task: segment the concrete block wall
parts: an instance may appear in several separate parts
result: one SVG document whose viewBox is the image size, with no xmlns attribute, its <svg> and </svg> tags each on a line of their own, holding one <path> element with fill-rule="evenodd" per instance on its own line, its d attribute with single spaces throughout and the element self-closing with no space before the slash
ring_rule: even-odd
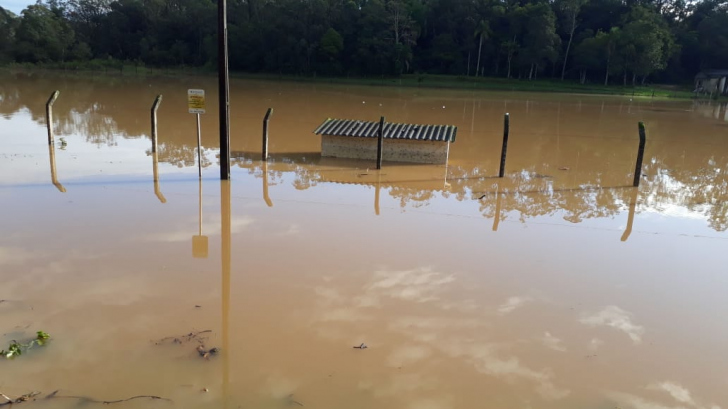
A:
<svg viewBox="0 0 728 409">
<path fill-rule="evenodd" d="M 443 142 L 412 140 L 387 139 L 383 140 L 383 161 L 404 162 L 436 164 L 444 164 L 448 162 L 449 142 Z M 322 146 L 321 153 L 323 157 L 331 157 L 372 160 L 376 162 L 377 150 L 377 138 L 322 135 Z"/>
</svg>

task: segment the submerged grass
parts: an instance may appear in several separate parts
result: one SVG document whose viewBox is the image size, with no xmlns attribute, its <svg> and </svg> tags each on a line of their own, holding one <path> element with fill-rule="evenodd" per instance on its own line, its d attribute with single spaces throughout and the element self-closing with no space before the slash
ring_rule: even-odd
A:
<svg viewBox="0 0 728 409">
<path fill-rule="evenodd" d="M 658 98 L 662 99 L 669 98 L 687 99 L 696 97 L 689 85 L 662 85 L 634 86 L 591 84 L 581 84 L 575 81 L 567 80 L 563 81 L 551 79 L 525 80 L 490 77 L 479 77 L 421 74 L 409 74 L 398 77 L 326 77 L 257 73 L 231 72 L 230 77 L 248 79 L 358 85 L 367 86 L 386 86 L 453 89 L 507 91 L 564 93 Z M 160 75 L 169 76 L 215 76 L 217 72 L 209 67 L 191 67 L 157 68 L 145 66 L 141 64 L 125 63 L 114 60 L 92 60 L 87 62 L 73 63 L 59 63 L 38 65 L 13 63 L 3 67 L 4 71 L 15 72 L 48 71 L 61 71 L 72 74 L 94 72 L 109 75 L 140 76 Z M 728 100 L 728 97 L 719 97 L 720 100 Z"/>
</svg>

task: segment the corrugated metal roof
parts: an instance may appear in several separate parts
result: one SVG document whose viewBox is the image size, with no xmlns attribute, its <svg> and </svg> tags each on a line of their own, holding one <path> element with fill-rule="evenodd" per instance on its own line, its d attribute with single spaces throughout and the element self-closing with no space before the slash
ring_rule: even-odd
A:
<svg viewBox="0 0 728 409">
<path fill-rule="evenodd" d="M 699 73 L 696 75 L 696 79 L 715 78 L 725 77 L 728 76 L 728 69 L 710 69 L 708 70 L 704 70 Z"/>
<path fill-rule="evenodd" d="M 383 133 L 385 139 L 423 140 L 430 141 L 455 142 L 457 131 L 457 127 L 452 125 L 429 125 L 390 123 L 384 122 Z M 322 123 L 314 132 L 315 134 L 335 136 L 346 136 L 376 138 L 378 134 L 379 122 L 375 122 L 356 120 L 333 119 L 329 118 Z"/>
</svg>

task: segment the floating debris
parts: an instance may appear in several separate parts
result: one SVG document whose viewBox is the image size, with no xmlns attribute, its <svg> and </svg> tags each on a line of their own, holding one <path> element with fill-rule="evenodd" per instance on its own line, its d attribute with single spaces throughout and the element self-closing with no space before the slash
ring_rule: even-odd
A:
<svg viewBox="0 0 728 409">
<path fill-rule="evenodd" d="M 357 346 L 353 346 L 353 348 L 358 349 L 365 349 L 369 348 L 363 343 L 361 343 L 361 344 Z"/>
</svg>

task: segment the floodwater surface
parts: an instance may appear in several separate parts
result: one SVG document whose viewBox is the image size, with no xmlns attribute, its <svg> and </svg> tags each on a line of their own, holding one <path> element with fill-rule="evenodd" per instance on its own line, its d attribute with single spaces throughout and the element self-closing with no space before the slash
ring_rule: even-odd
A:
<svg viewBox="0 0 728 409">
<path fill-rule="evenodd" d="M 41 392 L 23 408 L 72 408 L 131 398 L 114 404 L 126 407 L 383 409 L 536 408 L 728 409 L 727 247 L 728 243 L 728 116 L 725 105 L 703 101 L 663 101 L 615 97 L 312 84 L 235 79 L 231 84 L 232 182 L 219 182 L 217 98 L 215 78 L 84 76 L 34 73 L 0 75 L 0 348 L 32 338 L 40 330 L 51 333 L 51 341 L 12 360 L 0 359 L 0 392 L 13 398 L 36 391 Z M 320 137 L 311 133 L 326 118 L 378 120 L 381 115 L 391 122 L 457 125 L 459 131 L 447 166 L 387 163 L 378 172 L 372 162 L 320 158 Z M 189 87 L 207 90 L 207 113 L 202 115 L 202 180 L 198 180 L 195 115 L 187 113 L 186 94 Z M 647 141 L 640 187 L 632 187 L 638 143 L 638 121 L 646 123 Z M 56 88 L 61 92 L 54 106 L 55 143 L 48 147 L 44 103 Z M 505 178 L 498 178 L 504 113 L 511 114 Z M 161 94 L 157 153 L 151 150 L 150 109 L 156 95 Z M 262 119 L 270 107 L 270 161 L 260 162 Z"/>
</svg>

